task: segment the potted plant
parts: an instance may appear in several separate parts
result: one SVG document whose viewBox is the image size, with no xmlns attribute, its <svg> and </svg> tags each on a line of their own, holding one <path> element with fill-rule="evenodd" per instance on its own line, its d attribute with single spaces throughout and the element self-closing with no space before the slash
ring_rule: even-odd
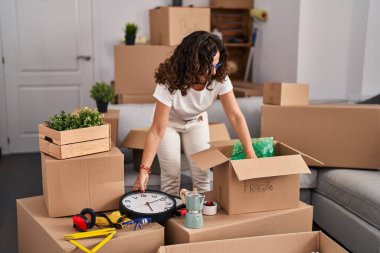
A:
<svg viewBox="0 0 380 253">
<path fill-rule="evenodd" d="M 108 84 L 104 82 L 98 82 L 94 85 L 93 85 L 90 91 L 91 97 L 92 98 L 96 101 L 97 107 L 99 112 L 107 112 L 108 107 L 108 103 L 114 99 L 115 95 L 114 89 Z"/>
<path fill-rule="evenodd" d="M 134 45 L 135 43 L 136 36 L 138 29 L 138 28 L 137 24 L 128 22 L 125 26 L 125 43 L 128 45 Z"/>
</svg>

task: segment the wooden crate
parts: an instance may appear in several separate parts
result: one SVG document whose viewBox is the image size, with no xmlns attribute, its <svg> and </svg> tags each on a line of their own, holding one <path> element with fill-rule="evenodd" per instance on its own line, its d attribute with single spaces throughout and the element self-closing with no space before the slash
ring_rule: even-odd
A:
<svg viewBox="0 0 380 253">
<path fill-rule="evenodd" d="M 62 131 L 57 131 L 47 127 L 43 124 L 39 124 L 39 143 L 40 151 L 58 159 L 64 159 L 97 153 L 109 151 L 111 147 L 111 126 L 107 122 L 106 124 L 99 126 Z"/>
</svg>

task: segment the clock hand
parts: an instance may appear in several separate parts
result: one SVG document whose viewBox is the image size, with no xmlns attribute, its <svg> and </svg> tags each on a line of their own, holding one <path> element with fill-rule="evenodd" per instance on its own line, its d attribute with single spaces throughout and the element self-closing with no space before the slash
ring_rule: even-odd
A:
<svg viewBox="0 0 380 253">
<path fill-rule="evenodd" d="M 153 213 L 153 210 L 149 203 L 150 202 L 146 202 L 146 206 L 147 204 L 148 206 L 151 210 Z"/>
<path fill-rule="evenodd" d="M 164 197 L 161 198 L 150 202 L 146 202 L 148 203 L 151 204 L 149 203 L 154 203 L 155 202 L 163 199 Z"/>
</svg>

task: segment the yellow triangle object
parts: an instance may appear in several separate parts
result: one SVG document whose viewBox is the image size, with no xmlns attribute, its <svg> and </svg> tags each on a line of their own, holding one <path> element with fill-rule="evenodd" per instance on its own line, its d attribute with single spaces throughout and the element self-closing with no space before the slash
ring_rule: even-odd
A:
<svg viewBox="0 0 380 253">
<path fill-rule="evenodd" d="M 96 252 L 102 247 L 116 234 L 116 230 L 113 228 L 109 228 L 111 229 L 103 229 L 92 231 L 79 233 L 69 234 L 64 236 L 64 239 L 67 240 L 75 246 L 87 253 L 94 253 Z M 90 249 L 87 248 L 75 240 L 78 239 L 88 238 L 93 237 L 104 236 L 107 235 L 107 237 L 97 244 L 94 248 Z"/>
</svg>

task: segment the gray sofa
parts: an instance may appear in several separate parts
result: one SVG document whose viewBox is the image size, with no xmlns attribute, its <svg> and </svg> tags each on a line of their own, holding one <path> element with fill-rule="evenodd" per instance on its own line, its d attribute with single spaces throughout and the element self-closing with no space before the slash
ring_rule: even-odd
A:
<svg viewBox="0 0 380 253">
<path fill-rule="evenodd" d="M 300 181 L 301 189 L 300 200 L 314 205 L 314 222 L 351 252 L 380 253 L 380 171 L 343 169 L 311 168 L 312 173 L 301 176 Z M 120 105 L 111 105 L 109 108 L 120 109 L 120 114 L 118 138 L 119 145 L 131 129 L 150 127 L 152 114 L 154 108 L 154 104 L 122 104 Z M 249 97 L 247 98 L 237 98 L 238 103 L 247 121 L 252 137 L 260 137 L 260 124 L 262 97 Z M 132 152 L 127 149 L 121 149 L 125 154 L 125 186 L 127 191 L 131 190 L 138 173 L 133 170 L 132 159 Z M 232 138 L 237 138 L 225 115 L 219 100 L 208 111 L 210 122 L 222 122 L 226 124 Z M 191 182 L 184 155 L 181 181 L 182 187 L 191 189 Z M 148 188 L 159 189 L 160 181 L 159 175 L 152 175 Z"/>
</svg>

